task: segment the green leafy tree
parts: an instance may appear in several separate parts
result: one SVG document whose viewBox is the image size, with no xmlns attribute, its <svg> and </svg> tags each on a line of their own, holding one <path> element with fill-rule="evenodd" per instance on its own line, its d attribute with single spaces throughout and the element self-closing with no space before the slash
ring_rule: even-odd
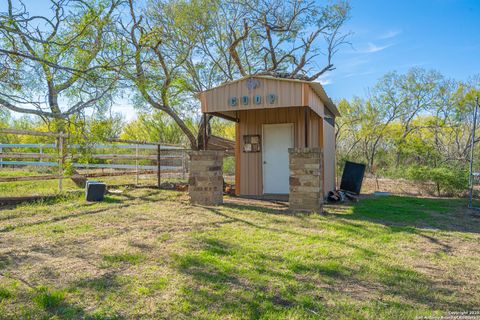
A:
<svg viewBox="0 0 480 320">
<path fill-rule="evenodd" d="M 74 115 L 78 115 L 88 108 L 101 108 L 106 106 L 110 99 L 118 78 L 114 70 L 120 50 L 112 40 L 115 36 L 115 9 L 119 6 L 120 0 L 50 0 L 51 15 L 45 16 L 35 15 L 27 11 L 27 7 L 20 1 L 7 0 L 6 11 L 0 12 L 0 66 L 2 70 L 0 85 L 0 107 L 21 113 L 39 116 L 46 121 L 54 119 L 52 130 L 64 131 L 65 120 Z"/>
<path fill-rule="evenodd" d="M 186 0 L 153 0 L 148 3 L 148 8 L 142 8 L 129 0 L 130 23 L 123 27 L 125 40 L 132 53 L 134 64 L 124 75 L 135 85 L 138 94 L 145 104 L 169 115 L 186 135 L 192 148 L 198 148 L 205 144 L 200 133 L 197 137 L 185 123 L 185 119 L 193 117 L 196 93 L 227 81 L 243 76 L 258 74 L 313 80 L 334 69 L 333 57 L 346 41 L 349 34 L 342 32 L 342 27 L 349 16 L 350 8 L 347 2 L 339 1 L 329 5 L 321 6 L 316 3 L 297 0 L 288 2 L 275 0 L 252 1 Z M 200 122 L 198 133 L 211 130 L 209 126 L 210 116 Z M 322 52 L 326 57 L 325 65 L 321 67 L 313 62 L 318 60 Z"/>
<path fill-rule="evenodd" d="M 123 129 L 121 136 L 122 139 L 142 141 L 155 141 L 167 144 L 177 144 L 188 145 L 188 141 L 182 130 L 179 127 L 167 114 L 159 111 L 155 111 L 151 113 L 142 112 L 138 116 L 138 118 L 126 124 Z M 196 128 L 196 123 L 191 119 L 186 119 L 185 123 L 193 133 Z"/>
<path fill-rule="evenodd" d="M 337 120 L 336 128 L 338 158 L 341 163 L 345 160 L 352 160 L 367 163 L 370 172 L 400 178 L 405 178 L 420 182 L 433 183 L 437 194 L 449 194 L 462 193 L 466 186 L 466 175 L 472 143 L 471 138 L 473 127 L 473 112 L 480 93 L 480 84 L 479 77 L 474 77 L 468 81 L 458 81 L 447 79 L 437 72 L 420 69 L 412 69 L 405 74 L 389 73 L 382 77 L 366 99 L 355 98 L 350 101 L 342 100 L 338 104 L 342 117 Z M 475 157 L 474 169 L 480 169 L 480 157 Z M 475 153 L 479 155 L 480 147 L 477 143 Z M 475 143 L 480 142 L 478 134 Z"/>
</svg>

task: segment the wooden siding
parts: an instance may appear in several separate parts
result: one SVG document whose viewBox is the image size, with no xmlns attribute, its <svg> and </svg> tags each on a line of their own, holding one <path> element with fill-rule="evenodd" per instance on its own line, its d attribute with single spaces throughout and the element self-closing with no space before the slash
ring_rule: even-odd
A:
<svg viewBox="0 0 480 320">
<path fill-rule="evenodd" d="M 241 174 L 240 162 L 241 150 L 240 145 L 241 147 L 240 139 L 241 141 L 240 124 L 236 122 L 235 127 L 235 132 L 236 136 L 235 139 L 236 143 L 235 148 L 235 193 L 237 196 L 240 195 L 240 190 L 241 182 L 240 178 Z"/>
<path fill-rule="evenodd" d="M 309 108 L 308 147 L 321 147 L 324 151 L 324 188 L 325 194 L 335 188 L 335 143 L 334 128 L 324 120 L 334 115 L 325 107 L 325 103 L 331 108 L 332 102 L 326 97 L 320 84 L 300 81 L 260 77 L 255 77 L 260 83 L 259 87 L 251 90 L 247 88 L 247 78 L 232 82 L 200 93 L 198 97 L 201 102 L 202 112 L 222 115 L 228 119 L 238 119 L 236 131 L 237 136 L 236 157 L 236 194 L 259 196 L 263 194 L 262 161 L 262 153 L 243 153 L 243 135 L 260 135 L 263 140 L 262 124 L 294 123 L 294 147 L 305 147 L 305 108 Z M 276 101 L 272 104 L 267 103 L 269 94 L 276 94 Z M 229 100 L 232 96 L 237 98 L 237 106 L 229 106 Z M 258 104 L 253 103 L 256 95 L 262 96 L 262 102 Z M 246 106 L 242 103 L 242 96 L 249 96 L 249 101 Z"/>
<path fill-rule="evenodd" d="M 323 124 L 324 140 L 324 193 L 335 189 L 335 161 L 336 157 L 335 138 L 335 128 L 331 124 L 324 120 Z"/>
<path fill-rule="evenodd" d="M 320 83 L 314 82 L 258 76 L 250 78 L 245 78 L 230 82 L 225 84 L 205 91 L 198 94 L 198 97 L 201 103 L 201 111 L 209 113 L 233 113 L 240 110 L 268 109 L 298 106 L 307 106 L 316 112 L 319 116 L 323 117 L 330 107 L 330 114 L 339 115 L 336 107 L 326 95 Z M 257 80 L 260 84 L 258 88 L 252 89 L 247 89 L 247 82 L 252 79 Z M 271 93 L 277 96 L 275 103 L 270 104 L 267 98 Z M 228 101 L 233 97 L 238 98 L 236 106 L 231 106 Z M 262 97 L 262 101 L 259 105 L 254 103 L 254 97 L 258 95 Z M 248 104 L 244 105 L 241 98 L 245 96 L 249 97 Z"/>
<path fill-rule="evenodd" d="M 258 79 L 261 85 L 257 88 L 251 90 L 247 89 L 246 80 L 237 81 L 203 92 L 199 96 L 202 106 L 202 112 L 214 112 L 250 110 L 259 109 L 299 106 L 303 106 L 304 99 L 303 94 L 303 83 L 299 82 L 292 82 L 273 79 Z M 277 97 L 274 104 L 269 104 L 267 100 L 268 94 L 275 94 Z M 232 97 L 237 97 L 238 102 L 237 106 L 229 106 L 229 99 Z M 262 104 L 254 104 L 253 98 L 258 95 L 262 97 Z M 249 105 L 243 105 L 241 100 L 242 96 L 249 96 Z"/>
<path fill-rule="evenodd" d="M 310 111 L 310 116 L 309 114 L 310 119 L 309 126 L 309 137 L 308 141 L 309 143 L 309 147 L 320 147 L 319 140 L 319 133 L 318 135 L 320 124 L 321 118 L 314 112 L 312 110 L 308 110 Z"/>
<path fill-rule="evenodd" d="M 240 160 L 240 165 L 238 169 L 240 172 L 240 186 L 239 190 L 241 195 L 251 195 L 258 196 L 263 194 L 263 187 L 262 170 L 263 166 L 262 159 L 262 152 L 254 153 L 247 153 L 243 152 L 243 135 L 254 135 L 259 134 L 263 140 L 262 124 L 294 123 L 294 147 L 305 147 L 305 131 L 304 126 L 305 120 L 304 107 L 289 107 L 273 112 L 267 109 L 253 110 L 248 111 L 244 110 L 238 112 L 239 120 L 239 131 L 236 132 L 240 134 L 240 156 L 236 158 Z M 310 111 L 310 116 L 309 137 L 310 147 L 318 147 L 320 136 L 318 130 L 321 125 L 321 118 L 313 112 Z"/>
<path fill-rule="evenodd" d="M 313 90 L 309 90 L 308 93 L 308 100 L 310 108 L 316 112 L 319 116 L 323 117 L 325 109 L 324 104 L 318 96 Z"/>
</svg>

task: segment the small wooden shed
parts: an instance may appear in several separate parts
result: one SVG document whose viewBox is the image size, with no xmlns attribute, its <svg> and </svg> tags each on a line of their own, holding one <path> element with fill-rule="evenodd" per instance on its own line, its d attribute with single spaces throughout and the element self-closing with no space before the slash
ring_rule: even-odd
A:
<svg viewBox="0 0 480 320">
<path fill-rule="evenodd" d="M 289 194 L 289 148 L 320 147 L 324 150 L 323 177 L 323 189 L 325 195 L 335 188 L 335 117 L 339 116 L 338 110 L 326 93 L 320 83 L 263 76 L 254 76 L 239 79 L 200 93 L 201 107 L 202 113 L 216 116 L 236 122 L 236 141 L 235 146 L 236 168 L 235 182 L 237 195 L 260 197 L 264 195 Z"/>
</svg>

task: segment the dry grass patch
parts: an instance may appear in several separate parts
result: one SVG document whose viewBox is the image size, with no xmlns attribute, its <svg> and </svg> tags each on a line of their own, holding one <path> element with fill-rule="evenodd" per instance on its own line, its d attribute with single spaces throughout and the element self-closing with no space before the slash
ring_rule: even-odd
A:
<svg viewBox="0 0 480 320">
<path fill-rule="evenodd" d="M 475 216 L 463 209 L 462 201 L 394 197 L 363 200 L 355 206 L 328 206 L 326 215 L 289 215 L 284 204 L 229 198 L 223 207 L 189 206 L 186 194 L 148 189 L 136 189 L 109 196 L 104 203 L 88 204 L 79 197 L 72 197 L 63 201 L 26 205 L 0 210 L 0 318 L 130 319 L 134 318 L 183 319 L 279 319 L 346 319 L 406 319 L 452 311 L 478 309 L 480 276 L 480 227 Z"/>
</svg>

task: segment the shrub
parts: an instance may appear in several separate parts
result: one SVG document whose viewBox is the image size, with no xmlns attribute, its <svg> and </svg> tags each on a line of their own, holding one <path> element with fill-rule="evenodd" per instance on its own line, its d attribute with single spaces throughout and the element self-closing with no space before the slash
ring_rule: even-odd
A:
<svg viewBox="0 0 480 320">
<path fill-rule="evenodd" d="M 231 175 L 235 174 L 235 157 L 229 156 L 225 156 L 224 159 L 223 166 L 223 170 L 224 174 Z"/>
<path fill-rule="evenodd" d="M 423 183 L 433 182 L 436 187 L 436 191 L 438 195 L 457 195 L 463 193 L 466 189 L 468 185 L 468 171 L 462 168 L 448 167 L 439 167 L 417 166 L 411 166 L 406 171 L 406 178 Z"/>
</svg>

